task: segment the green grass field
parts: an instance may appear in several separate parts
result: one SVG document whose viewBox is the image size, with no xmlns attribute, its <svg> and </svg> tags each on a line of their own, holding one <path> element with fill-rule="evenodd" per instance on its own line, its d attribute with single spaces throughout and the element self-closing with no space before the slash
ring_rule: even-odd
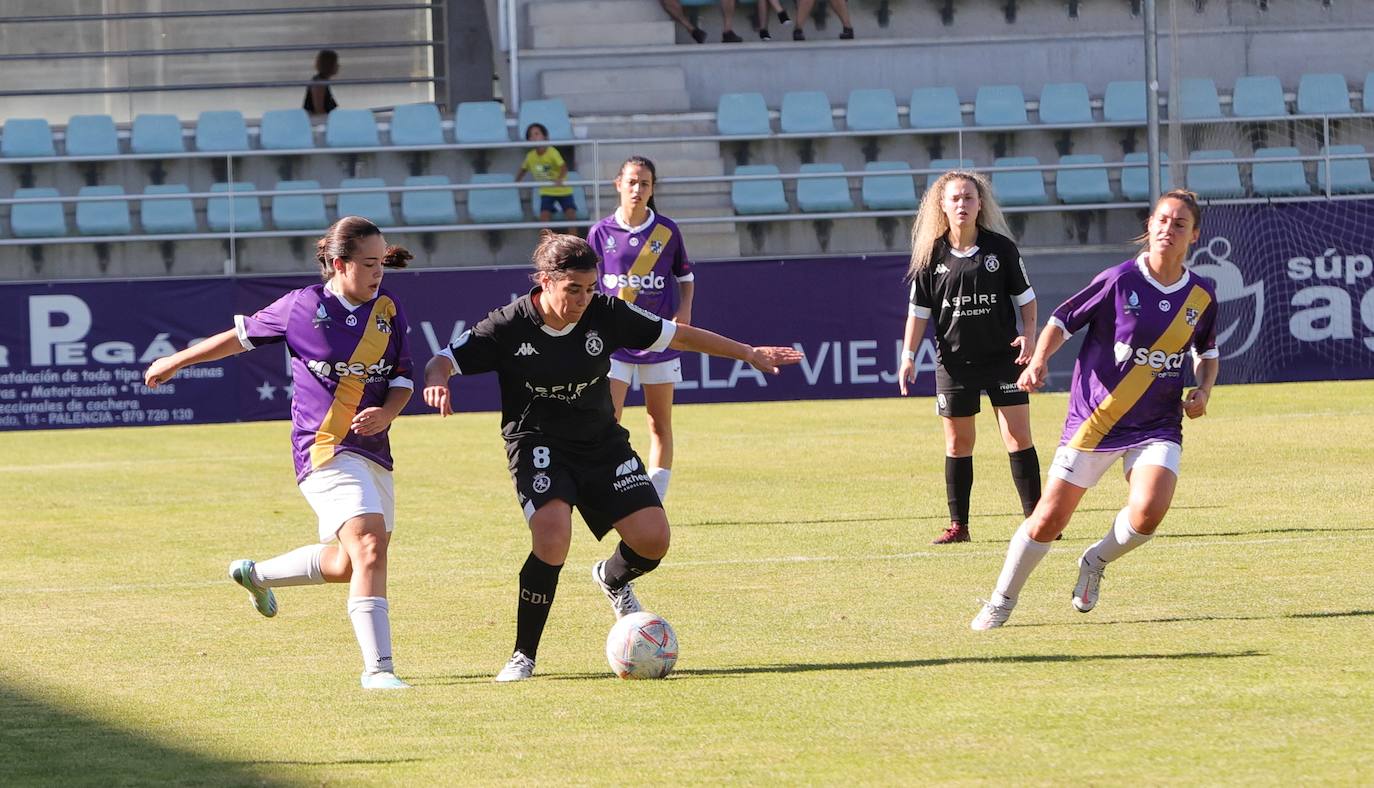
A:
<svg viewBox="0 0 1374 788">
<path fill-rule="evenodd" d="M 610 550 L 578 526 L 533 681 L 493 685 L 513 643 L 516 576 L 529 542 L 508 478 L 494 414 L 403 418 L 394 429 L 400 519 L 389 566 L 398 673 L 415 684 L 413 692 L 369 694 L 357 688 L 360 663 L 339 586 L 281 589 L 279 616 L 263 620 L 223 572 L 230 558 L 266 558 L 314 539 L 314 518 L 292 482 L 285 422 L 0 434 L 7 512 L 0 544 L 0 785 L 194 784 L 1033 783 L 1367 783 L 1374 778 L 1374 585 L 1374 384 L 1360 382 L 1218 388 L 1208 418 L 1186 424 L 1184 467 L 1176 502 L 1157 539 L 1109 568 L 1099 608 L 1084 616 L 1069 605 L 1077 555 L 1103 532 L 1126 492 L 1118 471 L 1108 473 L 1033 578 L 1007 628 L 976 634 L 967 625 L 992 585 L 1020 511 L 990 413 L 981 416 L 971 545 L 928 546 L 945 520 L 942 445 L 931 399 L 678 407 L 678 456 L 669 504 L 675 544 L 663 568 L 638 584 L 641 600 L 675 624 L 683 655 L 668 681 L 624 683 L 609 674 L 602 650 L 612 615 L 587 570 Z M 1032 409 L 1043 466 L 1056 445 L 1066 398 L 1039 395 Z M 626 423 L 642 437 L 643 410 L 630 409 Z"/>
</svg>

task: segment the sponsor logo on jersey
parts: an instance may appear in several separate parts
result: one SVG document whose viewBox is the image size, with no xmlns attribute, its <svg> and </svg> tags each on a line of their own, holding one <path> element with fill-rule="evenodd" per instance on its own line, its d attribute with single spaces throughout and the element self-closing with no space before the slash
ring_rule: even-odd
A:
<svg viewBox="0 0 1374 788">
<path fill-rule="evenodd" d="M 949 268 L 942 262 L 937 264 L 933 272 L 937 275 L 944 274 L 949 272 Z"/>
<path fill-rule="evenodd" d="M 530 395 L 536 398 L 555 399 L 561 401 L 570 402 L 578 400 L 587 389 L 601 380 L 600 375 L 589 381 L 563 384 L 551 386 L 536 386 L 526 381 L 525 387 Z"/>
<path fill-rule="evenodd" d="M 1114 358 L 1118 364 L 1124 364 L 1131 356 L 1133 349 L 1129 344 L 1119 341 L 1114 344 Z"/>
<path fill-rule="evenodd" d="M 551 486 L 551 480 L 547 473 L 541 471 L 535 474 L 532 480 L 532 488 L 536 493 L 541 494 L 547 492 Z"/>
<path fill-rule="evenodd" d="M 937 408 L 941 410 L 946 409 L 947 402 L 946 395 L 942 393 L 938 393 L 936 398 L 937 402 Z"/>
<path fill-rule="evenodd" d="M 587 332 L 584 345 L 586 352 L 592 356 L 598 356 L 604 351 L 604 343 L 597 331 L 593 330 Z"/>
<path fill-rule="evenodd" d="M 632 458 L 616 467 L 616 478 L 613 484 L 613 488 L 617 493 L 651 483 L 649 477 L 642 471 L 641 466 L 637 458 Z"/>
<path fill-rule="evenodd" d="M 384 360 L 369 365 L 359 362 L 338 361 L 333 363 L 323 360 L 310 360 L 306 362 L 309 370 L 318 377 L 328 378 L 332 375 L 341 379 L 346 377 L 361 378 L 367 383 L 376 382 L 389 378 L 395 366 Z"/>
<path fill-rule="evenodd" d="M 616 469 L 616 476 L 625 476 L 639 469 L 640 465 L 637 458 L 631 458 L 631 459 L 619 465 Z"/>
<path fill-rule="evenodd" d="M 538 354 L 538 351 L 529 342 L 525 342 L 520 345 L 513 354 L 516 356 L 523 357 Z"/>
<path fill-rule="evenodd" d="M 988 254 L 984 260 L 984 266 L 988 272 L 996 272 L 1000 267 L 1000 261 L 995 254 Z"/>
<path fill-rule="evenodd" d="M 390 322 L 382 315 L 376 315 L 376 329 L 379 333 L 386 334 L 391 334 L 392 332 Z"/>
<path fill-rule="evenodd" d="M 613 251 L 616 246 L 615 238 L 610 235 L 606 235 L 604 246 L 607 251 Z"/>
<path fill-rule="evenodd" d="M 1138 348 L 1133 351 L 1132 363 L 1137 366 L 1147 366 L 1155 370 L 1154 377 L 1175 377 L 1179 375 L 1188 355 L 1186 351 L 1175 353 L 1167 353 L 1162 350 L 1146 348 Z"/>
<path fill-rule="evenodd" d="M 323 303 L 318 305 L 315 315 L 312 320 L 314 327 L 318 329 L 325 325 L 332 323 L 332 319 L 328 314 Z"/>
<path fill-rule="evenodd" d="M 629 273 L 623 274 L 616 274 L 608 273 L 603 275 L 602 280 L 603 286 L 607 289 L 616 289 L 628 287 L 638 290 L 646 290 L 655 291 L 662 290 L 666 287 L 667 281 L 665 276 L 651 272 L 642 275 Z"/>
<path fill-rule="evenodd" d="M 951 317 L 954 318 L 979 316 L 991 314 L 998 301 L 998 293 L 976 293 L 969 295 L 959 295 L 952 298 L 946 297 L 941 304 L 946 309 L 952 310 Z"/>
<path fill-rule="evenodd" d="M 1135 314 L 1139 314 L 1140 310 L 1140 300 L 1137 292 L 1131 291 L 1123 308 L 1126 313 Z"/>
<path fill-rule="evenodd" d="M 1170 312 L 1172 308 L 1172 303 L 1166 299 L 1161 299 L 1158 305 L 1160 312 Z"/>
</svg>

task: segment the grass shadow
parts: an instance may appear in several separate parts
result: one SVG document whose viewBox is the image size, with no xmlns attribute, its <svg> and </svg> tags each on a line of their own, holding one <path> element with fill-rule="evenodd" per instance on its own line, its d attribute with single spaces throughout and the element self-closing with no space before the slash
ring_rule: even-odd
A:
<svg viewBox="0 0 1374 788">
<path fill-rule="evenodd" d="M 1259 529 L 1244 531 L 1171 533 L 1165 532 L 1157 534 L 1160 538 L 1171 539 L 1183 539 L 1213 537 L 1251 536 L 1261 534 L 1318 533 L 1363 532 L 1374 531 L 1374 526 L 1364 527 L 1294 527 L 1267 529 Z"/>
<path fill-rule="evenodd" d="M 1289 619 L 1308 619 L 1354 617 L 1374 616 L 1374 610 L 1352 610 L 1348 611 L 1322 611 L 1318 612 L 1244 616 L 1210 615 L 1184 616 L 1143 619 L 1101 620 L 1086 620 L 1070 622 L 1034 622 L 1014 625 L 1018 627 L 1098 626 L 1109 626 L 1139 624 L 1155 624 L 1226 621 L 1259 621 Z"/>
<path fill-rule="evenodd" d="M 746 520 L 706 520 L 694 522 L 673 522 L 673 528 L 684 528 L 730 526 L 759 526 L 828 524 L 907 521 L 912 522 L 948 522 L 948 515 L 944 513 L 923 514 L 914 513 L 891 516 L 876 515 L 866 516 L 841 516 L 800 519 Z M 1014 519 L 1018 522 L 1025 517 L 1020 511 L 977 513 L 976 519 L 982 521 L 1008 520 Z M 1109 513 L 1114 514 L 1119 511 L 1119 507 L 1085 507 L 1077 510 L 1075 514 Z M 1204 510 L 1225 508 L 1220 505 L 1201 504 L 1197 505 L 1174 505 L 1171 510 Z"/>
</svg>

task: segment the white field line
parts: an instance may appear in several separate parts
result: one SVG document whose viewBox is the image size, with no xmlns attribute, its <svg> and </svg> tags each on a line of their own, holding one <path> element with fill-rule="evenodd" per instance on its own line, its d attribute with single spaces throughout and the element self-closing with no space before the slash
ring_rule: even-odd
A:
<svg viewBox="0 0 1374 788">
<path fill-rule="evenodd" d="M 263 455 L 221 455 L 206 454 L 184 457 L 142 458 L 133 463 L 126 459 L 23 465 L 0 466 L 0 473 L 21 473 L 69 470 L 90 470 L 113 467 L 127 467 L 134 463 L 139 466 L 160 465 L 178 465 L 204 463 L 217 464 L 226 462 L 263 461 Z"/>
</svg>

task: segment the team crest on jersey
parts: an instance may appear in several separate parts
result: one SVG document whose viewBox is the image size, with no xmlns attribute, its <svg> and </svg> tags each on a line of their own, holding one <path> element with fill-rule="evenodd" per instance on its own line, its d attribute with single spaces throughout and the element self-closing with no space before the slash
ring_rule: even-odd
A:
<svg viewBox="0 0 1374 788">
<path fill-rule="evenodd" d="M 392 332 L 390 323 L 385 316 L 379 314 L 376 317 L 376 329 L 379 333 L 386 334 L 391 334 Z"/>
<path fill-rule="evenodd" d="M 1170 301 L 1163 299 L 1161 299 L 1158 305 L 1161 312 L 1168 312 L 1172 310 L 1172 305 Z"/>
<path fill-rule="evenodd" d="M 988 254 L 984 260 L 984 266 L 988 272 L 996 272 L 1000 267 L 1000 261 L 995 254 Z"/>
<path fill-rule="evenodd" d="M 316 313 L 312 320 L 314 327 L 318 329 L 325 325 L 332 323 L 332 319 L 328 314 L 323 303 L 318 305 Z"/>
<path fill-rule="evenodd" d="M 1185 310 L 1185 321 L 1190 326 L 1196 326 L 1199 317 L 1199 313 L 1197 309 L 1188 306 Z"/>
<path fill-rule="evenodd" d="M 532 488 L 535 493 L 541 494 L 547 492 L 551 486 L 551 479 L 545 472 L 540 472 L 535 474 L 532 480 Z"/>
<path fill-rule="evenodd" d="M 653 254 L 657 255 L 661 254 L 664 247 L 663 243 L 655 239 L 651 239 L 649 245 Z"/>
<path fill-rule="evenodd" d="M 1138 295 L 1135 291 L 1131 291 L 1124 306 L 1124 311 L 1128 313 L 1139 314 L 1140 310 L 1140 300 Z"/>
<path fill-rule="evenodd" d="M 604 343 L 597 331 L 593 330 L 587 333 L 584 346 L 587 353 L 592 356 L 598 356 L 604 351 Z"/>
<path fill-rule="evenodd" d="M 639 237 L 631 236 L 629 240 L 629 244 L 633 247 L 638 246 L 640 242 Z"/>
<path fill-rule="evenodd" d="M 345 322 L 347 326 L 352 327 L 356 326 L 358 322 L 356 315 L 351 314 L 346 317 Z"/>
</svg>

